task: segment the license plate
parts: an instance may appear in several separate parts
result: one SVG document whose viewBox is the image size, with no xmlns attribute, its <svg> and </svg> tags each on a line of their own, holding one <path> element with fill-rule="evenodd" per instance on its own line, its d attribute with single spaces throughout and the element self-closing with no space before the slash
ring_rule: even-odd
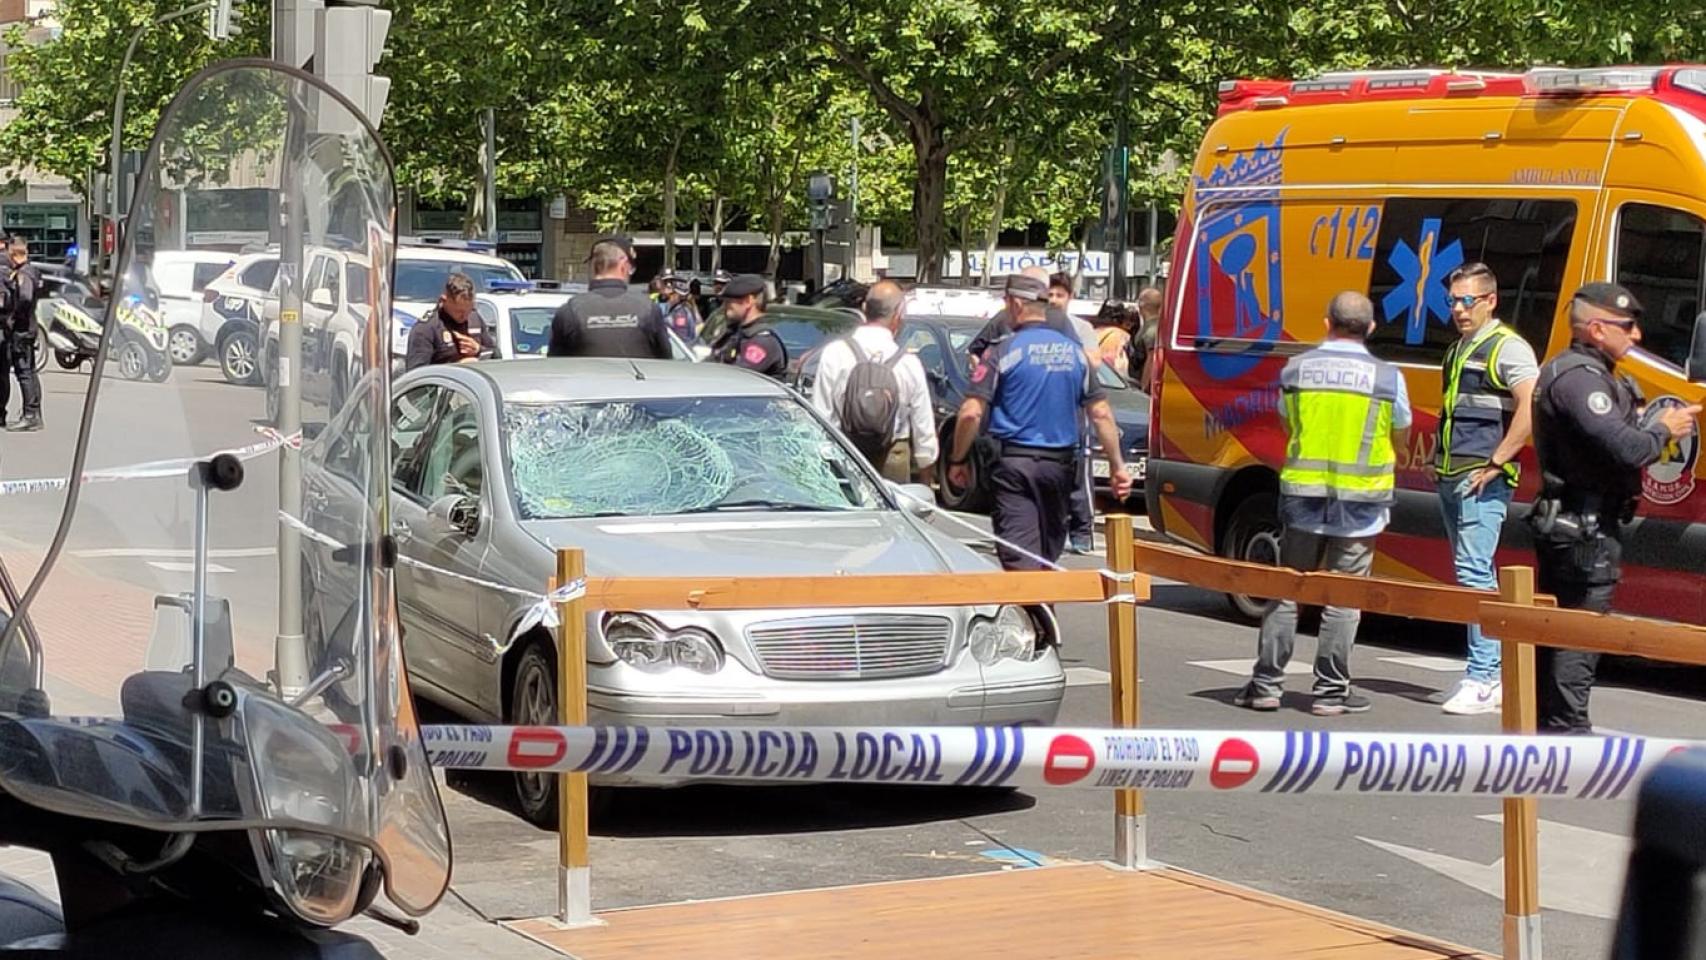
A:
<svg viewBox="0 0 1706 960">
<path fill-rule="evenodd" d="M 1094 478 L 1101 479 L 1106 479 L 1111 477 L 1111 466 L 1108 460 L 1098 458 L 1092 460 L 1092 474 Z"/>
</svg>

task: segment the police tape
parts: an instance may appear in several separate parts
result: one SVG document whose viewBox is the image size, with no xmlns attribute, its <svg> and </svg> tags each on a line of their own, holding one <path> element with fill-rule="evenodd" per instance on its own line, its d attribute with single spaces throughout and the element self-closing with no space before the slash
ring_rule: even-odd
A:
<svg viewBox="0 0 1706 960">
<path fill-rule="evenodd" d="M 256 426 L 254 431 L 263 436 L 264 440 L 251 444 L 217 451 L 203 456 L 154 461 L 123 466 L 88 470 L 81 475 L 83 484 L 91 484 L 163 478 L 183 478 L 195 464 L 207 461 L 222 454 L 229 454 L 242 461 L 252 460 L 285 446 L 300 450 L 301 436 L 299 432 L 287 436 L 270 427 Z M 0 496 L 53 492 L 67 489 L 71 483 L 67 476 L 0 481 Z"/>
<path fill-rule="evenodd" d="M 1087 788 L 1258 793 L 1289 796 L 1307 794 L 1561 798 L 1614 801 L 1670 753 L 1695 743 L 1635 736 L 1562 737 L 1297 731 L 1204 731 L 1077 729 L 1007 726 L 903 727 L 721 727 L 601 726 L 575 727 L 438 725 L 421 728 L 431 764 L 448 769 L 567 772 L 656 781 L 707 780 L 782 783 L 879 783 L 970 787 Z"/>
</svg>

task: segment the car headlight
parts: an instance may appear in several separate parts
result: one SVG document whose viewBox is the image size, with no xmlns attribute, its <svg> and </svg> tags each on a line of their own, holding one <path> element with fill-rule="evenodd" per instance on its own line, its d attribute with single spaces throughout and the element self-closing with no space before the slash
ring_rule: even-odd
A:
<svg viewBox="0 0 1706 960">
<path fill-rule="evenodd" d="M 683 668 L 704 674 L 715 674 L 723 668 L 724 654 L 716 639 L 708 632 L 694 628 L 671 630 L 648 617 L 630 612 L 608 615 L 604 622 L 604 636 L 617 658 L 644 672 L 659 673 L 676 668 Z"/>
<path fill-rule="evenodd" d="M 970 648 L 975 659 L 981 664 L 992 665 L 1003 659 L 1030 659 L 1035 653 L 1038 635 L 1035 623 L 1022 607 L 1002 606 L 994 619 L 983 617 L 974 619 L 970 632 Z"/>
</svg>

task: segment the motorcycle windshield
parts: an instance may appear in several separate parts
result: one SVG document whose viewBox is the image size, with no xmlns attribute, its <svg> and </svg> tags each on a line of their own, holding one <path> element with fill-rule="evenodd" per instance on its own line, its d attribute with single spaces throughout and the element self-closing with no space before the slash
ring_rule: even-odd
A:
<svg viewBox="0 0 1706 960">
<path fill-rule="evenodd" d="M 447 888 L 450 858 L 448 831 L 405 680 L 388 541 L 390 346 L 395 204 L 392 164 L 377 134 L 351 106 L 312 77 L 263 61 L 233 61 L 204 70 L 176 96 L 162 118 L 137 182 L 87 389 L 73 462 L 64 479 L 0 490 L 1 559 L 41 563 L 6 631 L 0 670 L 0 788 L 33 805 L 76 816 L 171 831 L 251 830 L 259 882 L 298 917 L 336 924 L 365 903 L 363 889 L 382 870 L 389 898 L 411 914 L 429 910 Z M 261 303 L 224 321 L 260 348 L 262 384 L 230 384 L 217 365 L 173 366 L 168 337 L 217 305 L 161 298 L 154 278 L 189 263 L 220 262 L 250 248 L 279 254 L 278 282 Z M 57 525 L 48 521 L 56 492 L 64 507 Z"/>
</svg>

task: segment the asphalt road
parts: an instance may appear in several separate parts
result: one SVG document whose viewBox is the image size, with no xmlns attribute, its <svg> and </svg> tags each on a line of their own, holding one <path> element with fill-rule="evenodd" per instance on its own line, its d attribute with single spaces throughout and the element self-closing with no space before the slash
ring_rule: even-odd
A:
<svg viewBox="0 0 1706 960">
<path fill-rule="evenodd" d="M 993 796 L 935 789 L 860 787 L 697 788 L 623 791 L 609 814 L 595 821 L 592 855 L 595 906 L 603 908 L 872 881 L 1017 868 L 1039 863 L 1105 859 L 1112 851 L 1110 799 L 1106 793 L 1067 791 Z M 1499 806 L 1496 801 L 1165 794 L 1148 794 L 1150 853 L 1154 859 L 1477 948 L 1498 951 L 1501 927 Z M 1444 717 L 1436 702 L 1462 669 L 1450 633 L 1389 621 L 1366 622 L 1353 658 L 1353 673 L 1376 706 L 1365 715 L 1322 720 L 1307 713 L 1307 672 L 1296 677 L 1281 712 L 1255 715 L 1229 704 L 1253 657 L 1255 630 L 1231 620 L 1221 598 L 1189 586 L 1161 583 L 1140 615 L 1143 724 L 1178 729 L 1330 729 L 1493 733 L 1498 719 Z M 1549 957 L 1582 960 L 1606 956 L 1633 805 L 1549 801 L 1541 804 L 1545 952 Z M 522 823 L 508 808 L 505 777 L 456 775 L 445 792 L 457 844 L 456 888 L 469 904 L 490 918 L 550 914 L 556 901 L 555 838 Z M 260 391 L 224 385 L 211 366 L 178 371 L 188 405 L 149 384 L 118 384 L 131 424 L 105 427 L 96 466 L 158 458 L 147 430 L 167 430 L 203 451 L 254 439 L 243 435 L 259 411 Z M 139 508 L 180 503 L 176 494 L 143 498 L 128 514 L 114 484 L 104 510 L 77 536 L 75 561 L 90 572 L 143 587 L 184 589 L 189 577 L 173 550 L 186 545 L 181 505 L 160 514 Z M 1611 730 L 1696 737 L 1706 726 L 1698 671 L 1618 668 L 1594 695 L 1595 720 Z M 0 473 L 6 479 L 63 474 L 86 378 L 54 371 L 46 375 L 48 431 L 0 437 Z M 1061 724 L 1101 727 L 1109 715 L 1104 611 L 1099 607 L 1062 607 L 1071 680 Z M 227 551 L 214 578 L 251 604 L 265 605 L 270 518 L 238 514 L 216 518 L 215 548 Z M 52 530 L 58 498 L 36 494 L 28 511 L 7 503 L 0 543 L 15 551 Z M 1306 672 L 1313 640 L 1299 640 L 1300 667 Z"/>
</svg>

